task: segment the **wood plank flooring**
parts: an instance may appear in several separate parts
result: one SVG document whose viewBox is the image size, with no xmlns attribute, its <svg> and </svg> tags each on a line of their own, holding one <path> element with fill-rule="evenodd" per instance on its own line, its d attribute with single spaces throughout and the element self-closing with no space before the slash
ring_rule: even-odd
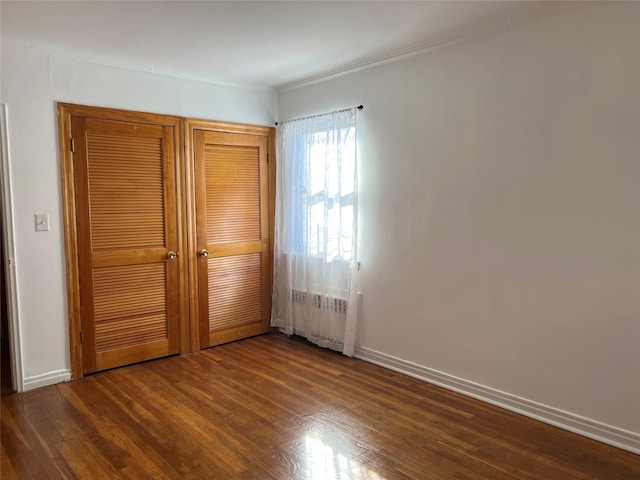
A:
<svg viewBox="0 0 640 480">
<path fill-rule="evenodd" d="M 83 379 L 1 398 L 1 475 L 3 479 L 50 479 L 65 478 L 96 479 L 309 479 L 374 480 L 415 479 L 640 480 L 640 457 L 373 365 L 277 335 L 266 335 L 180 357 L 173 357 L 99 373 Z"/>
</svg>

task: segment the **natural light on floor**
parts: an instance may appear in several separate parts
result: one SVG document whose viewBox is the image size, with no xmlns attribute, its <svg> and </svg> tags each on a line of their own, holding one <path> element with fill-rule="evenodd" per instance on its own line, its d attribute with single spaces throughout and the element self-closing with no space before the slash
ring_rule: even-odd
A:
<svg viewBox="0 0 640 480">
<path fill-rule="evenodd" d="M 327 480 L 331 479 L 340 480 L 384 480 L 386 479 L 351 457 L 337 451 L 331 446 L 319 439 L 310 435 L 305 436 L 306 457 L 309 463 L 308 468 L 309 476 L 307 477 L 311 480 Z"/>
</svg>

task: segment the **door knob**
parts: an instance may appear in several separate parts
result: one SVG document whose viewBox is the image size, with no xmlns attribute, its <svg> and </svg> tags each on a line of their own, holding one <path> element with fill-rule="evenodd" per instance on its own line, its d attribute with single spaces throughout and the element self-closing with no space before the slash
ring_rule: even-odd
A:
<svg viewBox="0 0 640 480">
<path fill-rule="evenodd" d="M 204 249 L 199 252 L 199 254 L 200 256 L 205 258 L 208 257 L 209 254 L 208 250 Z"/>
<path fill-rule="evenodd" d="M 167 254 L 167 258 L 170 260 L 177 258 L 178 254 L 176 252 L 170 251 Z"/>
</svg>

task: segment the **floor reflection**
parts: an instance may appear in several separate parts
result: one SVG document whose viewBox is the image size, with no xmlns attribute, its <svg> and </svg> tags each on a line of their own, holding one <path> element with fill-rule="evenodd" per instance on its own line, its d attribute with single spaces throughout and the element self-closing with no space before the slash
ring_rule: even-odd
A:
<svg viewBox="0 0 640 480">
<path fill-rule="evenodd" d="M 341 453 L 328 444 L 316 437 L 311 435 L 305 436 L 306 457 L 308 461 L 309 480 L 327 480 L 331 479 L 340 480 L 385 480 L 385 478 L 374 472 L 358 461 L 345 454 Z"/>
</svg>

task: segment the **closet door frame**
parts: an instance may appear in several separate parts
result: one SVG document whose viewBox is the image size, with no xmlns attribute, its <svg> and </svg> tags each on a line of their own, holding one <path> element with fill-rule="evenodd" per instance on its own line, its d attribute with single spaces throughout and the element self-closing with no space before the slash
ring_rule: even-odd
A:
<svg viewBox="0 0 640 480">
<path fill-rule="evenodd" d="M 189 267 L 189 305 L 191 340 L 192 351 L 197 351 L 201 349 L 200 339 L 198 282 L 197 257 L 198 247 L 196 209 L 195 149 L 194 136 L 195 130 L 203 130 L 212 132 L 231 133 L 262 136 L 267 138 L 268 192 L 268 239 L 269 263 L 268 280 L 268 311 L 271 312 L 271 294 L 273 286 L 272 268 L 273 264 L 275 207 L 275 172 L 276 166 L 275 143 L 275 128 L 249 125 L 235 123 L 187 118 L 185 122 L 185 169 L 186 191 L 191 193 L 186 197 L 187 219 L 186 225 L 187 243 L 187 252 Z"/>
<path fill-rule="evenodd" d="M 185 189 L 184 132 L 184 122 L 182 117 L 62 103 L 58 103 L 58 116 L 62 195 L 64 219 L 67 299 L 68 309 L 71 379 L 83 378 L 83 346 L 81 336 L 82 329 L 79 267 L 82 260 L 79 255 L 79 239 L 76 220 L 76 192 L 74 180 L 74 173 L 71 126 L 72 117 L 76 116 L 106 120 L 141 123 L 173 128 L 176 188 L 178 250 L 181 254 L 178 258 L 178 280 L 179 354 L 185 354 L 194 350 L 190 341 L 189 308 L 189 262 L 186 247 L 185 218 L 188 218 L 185 199 L 189 199 L 189 190 Z"/>
</svg>

